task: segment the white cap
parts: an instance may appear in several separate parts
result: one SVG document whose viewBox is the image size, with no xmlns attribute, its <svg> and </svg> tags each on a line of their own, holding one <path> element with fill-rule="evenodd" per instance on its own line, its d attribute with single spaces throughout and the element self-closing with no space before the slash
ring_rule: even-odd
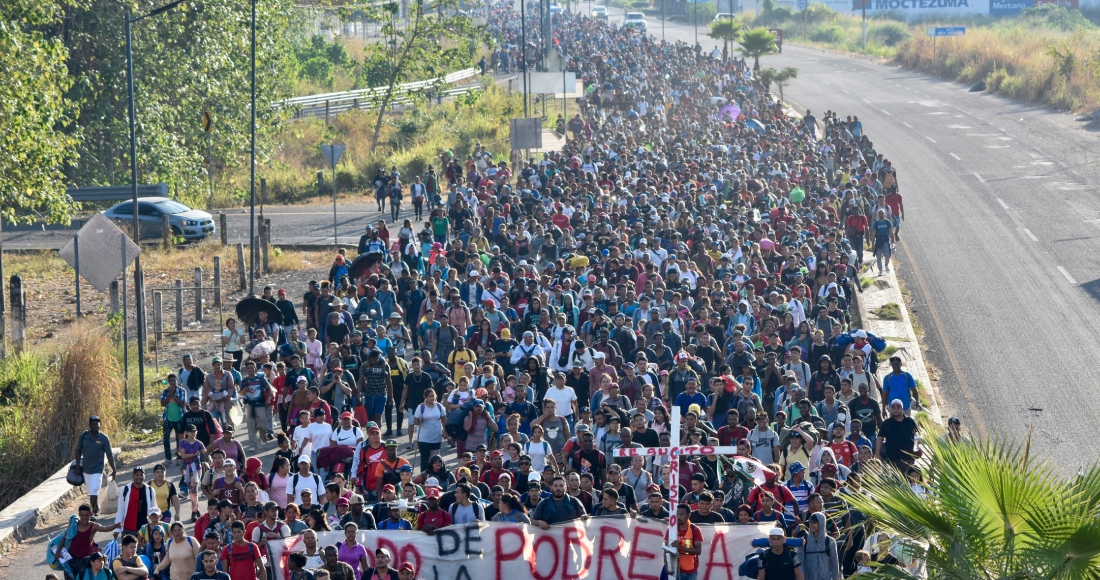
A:
<svg viewBox="0 0 1100 580">
<path fill-rule="evenodd" d="M 541 475 L 537 472 L 531 472 L 528 477 L 528 481 L 530 482 L 537 481 L 541 481 Z"/>
<path fill-rule="evenodd" d="M 857 330 L 854 334 L 854 337 L 866 338 L 867 334 L 864 330 L 860 329 L 861 330 Z"/>
<path fill-rule="evenodd" d="M 297 460 L 297 464 L 303 463 L 303 462 L 311 464 L 311 460 L 309 456 L 307 455 L 300 455 Z"/>
<path fill-rule="evenodd" d="M 785 537 L 786 535 L 783 529 L 776 527 L 777 528 L 772 528 L 769 532 L 768 536 L 778 536 Z"/>
</svg>

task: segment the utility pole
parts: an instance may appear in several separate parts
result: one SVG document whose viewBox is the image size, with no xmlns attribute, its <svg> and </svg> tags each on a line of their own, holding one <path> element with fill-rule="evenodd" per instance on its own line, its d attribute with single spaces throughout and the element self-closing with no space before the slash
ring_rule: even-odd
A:
<svg viewBox="0 0 1100 580">
<path fill-rule="evenodd" d="M 250 234 L 249 279 L 249 295 L 255 295 L 255 260 L 258 249 L 255 244 L 256 234 L 256 212 L 255 208 L 256 188 L 256 52 L 256 7 L 257 0 L 251 0 L 251 111 L 250 134 Z"/>
<path fill-rule="evenodd" d="M 862 40 L 861 45 L 863 50 L 866 50 L 867 44 L 867 3 L 871 0 L 861 0 L 862 22 Z"/>
<path fill-rule="evenodd" d="M 527 67 L 528 63 L 527 58 L 526 23 L 525 8 L 526 0 L 520 0 L 521 16 L 521 28 L 522 60 L 521 71 L 523 75 L 523 86 L 524 118 L 529 117 L 528 110 L 528 71 Z"/>
<path fill-rule="evenodd" d="M 6 320 L 5 316 L 6 302 L 4 280 L 5 281 L 3 255 L 2 251 L 3 247 L 2 217 L 0 219 L 0 361 L 6 357 Z"/>
</svg>

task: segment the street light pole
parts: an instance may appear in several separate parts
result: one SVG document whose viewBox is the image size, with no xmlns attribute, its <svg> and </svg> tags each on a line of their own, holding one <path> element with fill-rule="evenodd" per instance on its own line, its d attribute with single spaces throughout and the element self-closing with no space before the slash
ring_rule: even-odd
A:
<svg viewBox="0 0 1100 580">
<path fill-rule="evenodd" d="M 250 229 L 249 244 L 250 248 L 249 259 L 249 295 L 255 295 L 255 260 L 258 249 L 255 242 L 256 238 L 255 230 L 256 226 L 255 204 L 256 192 L 256 123 L 256 0 L 251 0 L 251 111 L 250 134 Z"/>
<path fill-rule="evenodd" d="M 184 1 L 176 0 L 137 18 L 131 18 L 129 9 L 125 13 L 125 42 L 127 62 L 127 76 L 130 146 L 132 217 L 132 224 L 135 241 L 139 243 L 141 238 L 140 231 L 136 153 L 136 113 L 134 89 L 133 57 L 132 46 L 132 24 L 145 18 L 155 16 L 173 9 Z M 144 409 L 145 380 L 144 373 L 144 326 L 143 273 L 140 252 L 135 260 L 135 315 L 138 350 L 139 384 L 139 399 L 141 408 Z"/>
<path fill-rule="evenodd" d="M 521 32 L 522 54 L 522 60 L 521 71 L 523 75 L 523 87 L 524 117 L 529 117 L 528 110 L 528 92 L 527 53 L 526 30 L 526 25 L 525 8 L 526 0 L 520 0 L 521 14 Z"/>
</svg>

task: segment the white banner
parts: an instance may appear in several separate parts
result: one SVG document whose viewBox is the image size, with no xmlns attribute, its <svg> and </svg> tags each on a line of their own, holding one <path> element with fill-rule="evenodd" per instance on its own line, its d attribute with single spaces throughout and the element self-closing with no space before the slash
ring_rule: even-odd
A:
<svg viewBox="0 0 1100 580">
<path fill-rule="evenodd" d="M 514 580 L 524 578 L 539 580 L 659 580 L 664 563 L 662 544 L 668 528 L 664 520 L 592 518 L 587 520 L 554 526 L 545 532 L 534 526 L 504 523 L 458 525 L 436 530 L 434 537 L 421 532 L 389 531 L 360 531 L 358 540 L 365 548 L 373 566 L 375 549 L 386 548 L 394 555 L 393 568 L 410 561 L 424 580 Z M 770 524 L 746 525 L 702 525 L 703 539 L 698 580 L 738 580 L 737 569 L 752 549 L 749 542 L 755 538 L 766 538 Z M 304 551 L 303 539 L 298 536 L 268 544 L 271 558 L 276 567 L 276 578 L 287 580 L 286 560 L 290 552 Z M 345 539 L 343 531 L 319 533 L 319 549 Z"/>
</svg>

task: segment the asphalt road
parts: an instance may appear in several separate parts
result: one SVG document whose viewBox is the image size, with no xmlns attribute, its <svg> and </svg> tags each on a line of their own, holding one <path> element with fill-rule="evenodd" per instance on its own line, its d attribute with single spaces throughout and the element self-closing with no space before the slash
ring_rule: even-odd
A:
<svg viewBox="0 0 1100 580">
<path fill-rule="evenodd" d="M 1100 327 L 1100 258 L 1096 250 L 1100 227 L 1100 199 L 1095 192 L 1100 176 L 1095 164 L 1100 137 L 1070 115 L 986 94 L 968 92 L 966 87 L 866 58 L 787 45 L 782 54 L 762 58 L 764 67 L 798 66 L 799 76 L 785 90 L 785 98 L 800 112 L 809 107 L 820 118 L 825 109 L 858 116 L 874 144 L 897 168 L 906 211 L 897 259 L 899 272 L 914 301 L 915 315 L 925 330 L 926 353 L 934 367 L 943 413 L 959 416 L 971 432 L 1024 437 L 1031 425 L 1033 449 L 1070 473 L 1100 459 L 1086 426 L 1100 421 L 1095 372 L 1100 349 L 1095 338 Z M 695 43 L 693 27 L 667 23 L 666 39 Z M 703 35 L 701 26 L 699 40 L 706 51 L 716 43 Z M 649 32 L 660 39 L 660 21 L 650 21 Z"/>
</svg>

